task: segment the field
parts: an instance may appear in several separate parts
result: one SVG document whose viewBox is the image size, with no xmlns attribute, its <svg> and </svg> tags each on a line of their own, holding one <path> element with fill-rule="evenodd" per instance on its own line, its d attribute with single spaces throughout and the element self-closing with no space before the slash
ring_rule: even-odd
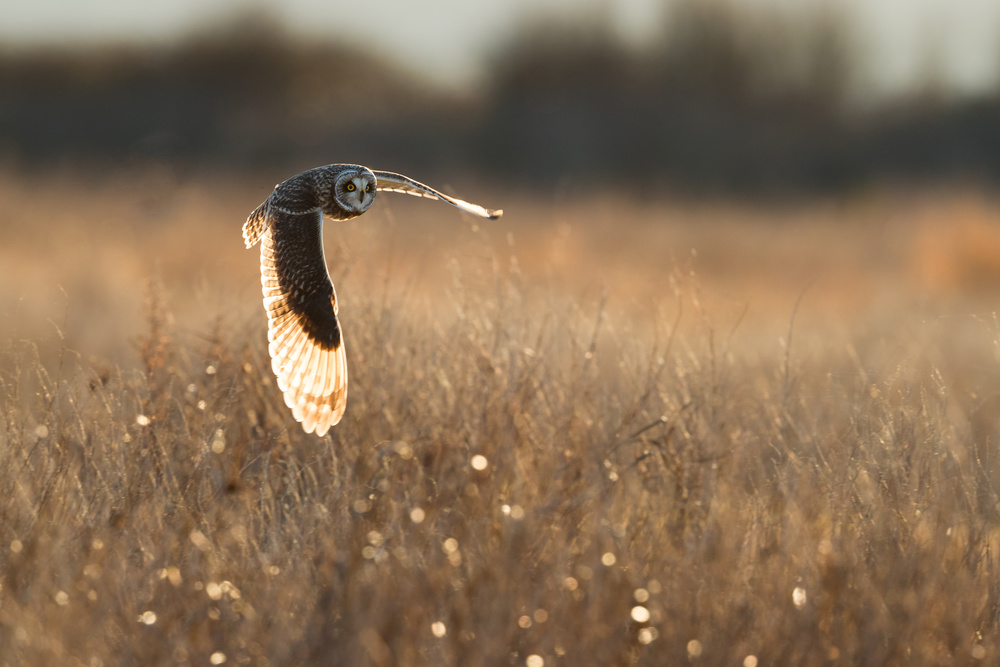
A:
<svg viewBox="0 0 1000 667">
<path fill-rule="evenodd" d="M 243 250 L 239 226 L 283 174 L 239 179 L 145 167 L 113 173 L 0 174 L 3 216 L 0 275 L 0 665 L 651 665 L 992 664 L 1000 657 L 1000 321 L 994 316 L 1000 285 L 1000 201 L 980 189 L 873 190 L 838 199 L 770 203 L 640 200 L 626 192 L 549 198 L 455 182 L 456 194 L 507 211 L 496 223 L 474 222 L 448 207 L 384 194 L 360 221 L 326 226 L 327 257 L 338 292 L 351 375 L 347 417 L 324 439 L 304 434 L 284 406 L 267 363 L 256 251 Z"/>
</svg>

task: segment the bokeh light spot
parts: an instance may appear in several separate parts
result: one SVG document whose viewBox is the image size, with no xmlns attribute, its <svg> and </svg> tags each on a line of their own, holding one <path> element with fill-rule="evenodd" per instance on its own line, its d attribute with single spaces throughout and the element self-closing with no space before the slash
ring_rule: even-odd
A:
<svg viewBox="0 0 1000 667">
<path fill-rule="evenodd" d="M 647 645 L 653 642 L 658 636 L 658 631 L 652 627 L 644 627 L 639 630 L 638 637 L 639 642 L 644 645 Z"/>
</svg>

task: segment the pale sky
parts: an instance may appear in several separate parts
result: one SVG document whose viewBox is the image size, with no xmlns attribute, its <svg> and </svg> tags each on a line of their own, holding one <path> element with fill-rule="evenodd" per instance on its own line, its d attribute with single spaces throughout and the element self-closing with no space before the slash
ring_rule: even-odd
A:
<svg viewBox="0 0 1000 667">
<path fill-rule="evenodd" d="M 648 39 L 663 22 L 664 10 L 672 0 L 357 0 L 33 0 L 0 0 L 0 44 L 15 46 L 105 41 L 162 41 L 256 7 L 283 20 L 293 30 L 369 46 L 429 75 L 437 82 L 457 88 L 475 84 L 481 75 L 484 57 L 518 26 L 538 19 L 558 20 L 597 8 L 613 19 L 621 33 L 637 40 Z M 737 0 L 746 5 L 779 5 L 796 9 L 830 5 L 855 17 L 874 67 L 868 75 L 876 89 L 889 90 L 904 88 L 929 60 L 956 91 L 972 92 L 987 89 L 1000 79 L 1000 0 Z M 932 46 L 938 53 L 936 60 L 930 56 Z"/>
</svg>

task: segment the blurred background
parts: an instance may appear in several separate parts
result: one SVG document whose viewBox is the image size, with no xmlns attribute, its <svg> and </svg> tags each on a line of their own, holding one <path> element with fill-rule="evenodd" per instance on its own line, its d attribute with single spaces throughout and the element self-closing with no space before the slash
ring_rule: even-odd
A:
<svg viewBox="0 0 1000 667">
<path fill-rule="evenodd" d="M 876 181 L 963 179 L 992 182 L 1000 175 L 1000 7 L 989 0 L 654 0 L 434 1 L 417 5 L 399 0 L 374 3 L 236 1 L 130 3 L 108 0 L 83 4 L 46 1 L 8 7 L 0 31 L 0 151 L 6 163 L 25 169 L 64 160 L 119 165 L 124 161 L 168 161 L 179 166 L 212 164 L 233 171 L 352 160 L 435 174 L 469 169 L 509 184 L 542 190 L 612 182 L 637 191 L 721 191 L 745 194 L 842 191 Z"/>
<path fill-rule="evenodd" d="M 0 233 L 0 310 L 6 335 L 27 335 L 37 327 L 117 358 L 121 336 L 139 327 L 144 285 L 155 276 L 187 323 L 240 306 L 259 320 L 256 253 L 241 249 L 239 226 L 275 183 L 303 169 L 335 161 L 395 170 L 507 213 L 502 222 L 483 229 L 438 206 L 386 196 L 364 219 L 368 232 L 349 223 L 327 232 L 333 278 L 368 290 L 382 279 L 362 272 L 395 270 L 394 279 L 439 294 L 449 258 L 477 258 L 514 253 L 533 285 L 554 285 L 573 298 L 608 291 L 615 306 L 645 314 L 670 301 L 679 276 L 695 274 L 729 320 L 779 315 L 782 330 L 798 296 L 809 288 L 802 315 L 820 326 L 914 306 L 915 317 L 948 310 L 984 312 L 1000 284 L 1000 5 L 990 0 L 508 0 L 352 3 L 342 1 L 54 2 L 50 0 L 7 7 L 0 28 Z"/>
</svg>

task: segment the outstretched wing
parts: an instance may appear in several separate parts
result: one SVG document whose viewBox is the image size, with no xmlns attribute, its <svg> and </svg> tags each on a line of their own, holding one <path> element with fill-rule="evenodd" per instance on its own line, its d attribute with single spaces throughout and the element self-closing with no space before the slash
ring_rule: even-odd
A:
<svg viewBox="0 0 1000 667">
<path fill-rule="evenodd" d="M 502 216 L 503 210 L 493 210 L 446 195 L 412 179 L 397 173 L 372 170 L 377 180 L 377 190 L 407 194 L 446 202 L 468 213 L 487 219 L 496 219 Z"/>
<path fill-rule="evenodd" d="M 267 212 L 268 219 L 261 235 L 261 279 L 264 305 L 268 318 L 269 351 L 277 383 L 286 403 L 305 430 L 321 436 L 342 419 L 346 406 L 348 378 L 345 351 L 338 319 L 336 296 L 325 262 L 322 239 L 322 213 L 317 210 L 304 213 L 293 213 L 272 207 Z"/>
</svg>

